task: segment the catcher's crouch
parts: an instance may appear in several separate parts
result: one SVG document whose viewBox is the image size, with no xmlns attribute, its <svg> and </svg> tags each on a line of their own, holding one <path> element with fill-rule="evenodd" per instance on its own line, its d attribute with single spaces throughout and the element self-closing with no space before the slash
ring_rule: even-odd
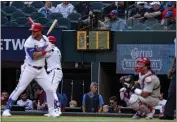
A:
<svg viewBox="0 0 177 122">
<path fill-rule="evenodd" d="M 135 115 L 132 117 L 135 119 L 139 119 L 144 112 L 147 116 L 146 119 L 152 119 L 153 117 L 154 111 L 153 107 L 154 107 L 158 104 L 159 100 L 160 92 L 160 83 L 159 79 L 151 70 L 151 63 L 149 59 L 147 58 L 138 58 L 136 61 L 136 66 L 135 68 L 136 72 L 139 72 L 139 78 L 138 82 L 140 86 L 140 88 L 136 88 L 134 85 L 130 85 L 126 83 L 123 85 L 127 87 L 127 89 L 131 90 L 133 93 L 130 97 L 128 104 L 136 111 L 137 111 Z"/>
</svg>

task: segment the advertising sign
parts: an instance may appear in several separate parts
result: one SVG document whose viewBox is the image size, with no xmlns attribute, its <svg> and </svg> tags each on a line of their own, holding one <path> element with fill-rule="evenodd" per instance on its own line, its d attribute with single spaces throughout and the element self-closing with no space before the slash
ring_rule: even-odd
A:
<svg viewBox="0 0 177 122">
<path fill-rule="evenodd" d="M 152 70 L 156 72 L 156 74 L 167 74 L 168 71 L 172 64 L 173 58 L 175 54 L 175 49 L 173 44 L 118 44 L 117 47 L 117 54 L 116 69 L 116 73 L 119 74 L 135 74 L 135 60 L 140 57 L 146 57 L 150 59 L 151 60 L 151 64 Z"/>
</svg>

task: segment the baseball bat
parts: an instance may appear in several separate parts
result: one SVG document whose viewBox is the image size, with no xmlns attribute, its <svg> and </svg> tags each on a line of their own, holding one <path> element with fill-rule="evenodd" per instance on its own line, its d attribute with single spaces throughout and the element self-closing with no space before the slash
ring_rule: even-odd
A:
<svg viewBox="0 0 177 122">
<path fill-rule="evenodd" d="M 28 17 L 27 19 L 30 24 L 33 24 L 34 22 L 31 17 Z"/>
<path fill-rule="evenodd" d="M 47 37 L 49 35 L 55 26 L 57 22 L 57 19 L 55 19 L 49 29 L 47 33 Z"/>
</svg>

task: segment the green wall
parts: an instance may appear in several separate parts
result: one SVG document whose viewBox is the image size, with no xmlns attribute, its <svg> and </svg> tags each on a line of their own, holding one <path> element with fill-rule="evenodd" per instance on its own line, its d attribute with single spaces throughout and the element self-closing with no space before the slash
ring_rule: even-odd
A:
<svg viewBox="0 0 177 122">
<path fill-rule="evenodd" d="M 63 31 L 62 41 L 62 49 L 63 61 L 66 62 L 83 62 L 81 61 L 88 62 L 116 62 L 116 48 L 117 44 L 170 44 L 174 43 L 173 41 L 176 35 L 176 33 L 174 32 L 156 32 L 158 31 L 153 32 L 149 31 L 147 32 L 143 31 L 139 32 L 138 31 L 130 32 L 116 32 L 112 33 L 112 45 L 111 43 L 112 49 L 109 51 L 85 52 L 77 51 L 76 48 L 76 31 Z"/>
</svg>

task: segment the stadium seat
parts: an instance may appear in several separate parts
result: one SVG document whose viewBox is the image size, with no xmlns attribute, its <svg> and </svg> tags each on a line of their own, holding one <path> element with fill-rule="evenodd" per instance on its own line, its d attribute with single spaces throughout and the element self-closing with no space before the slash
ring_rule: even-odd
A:
<svg viewBox="0 0 177 122">
<path fill-rule="evenodd" d="M 2 0 L 1 3 L 1 9 L 2 9 L 6 6 Z"/>
<path fill-rule="evenodd" d="M 92 8 L 94 12 L 102 12 L 104 10 L 102 10 L 104 6 L 101 2 L 92 2 L 94 3 L 90 3 L 91 7 Z"/>
<path fill-rule="evenodd" d="M 45 27 L 50 27 L 52 25 L 53 21 L 52 21 L 48 22 L 48 23 L 43 26 Z M 56 24 L 55 27 L 56 28 L 59 26 Z"/>
<path fill-rule="evenodd" d="M 78 23 L 79 19 L 81 16 L 81 14 L 77 13 L 72 13 L 68 15 L 67 18 L 72 22 Z"/>
<path fill-rule="evenodd" d="M 79 28 L 79 19 L 81 16 L 81 14 L 77 13 L 73 13 L 69 14 L 67 18 L 70 20 L 71 24 L 71 29 L 76 30 Z"/>
<path fill-rule="evenodd" d="M 33 12 L 32 14 L 31 12 L 31 17 L 33 20 L 37 20 L 37 18 L 42 17 L 46 17 L 41 13 L 37 12 Z"/>
<path fill-rule="evenodd" d="M 70 29 L 71 27 L 71 23 L 69 19 L 65 18 L 59 18 L 57 23 L 59 28 L 66 29 Z"/>
<path fill-rule="evenodd" d="M 160 23 L 156 23 L 158 24 L 153 24 L 155 25 L 151 26 L 151 30 L 163 30 L 164 29 L 164 25 L 163 27 Z"/>
<path fill-rule="evenodd" d="M 115 2 L 111 1 L 102 1 L 102 4 L 105 6 L 110 6 Z"/>
<path fill-rule="evenodd" d="M 18 9 L 22 10 L 25 6 L 24 2 L 20 1 L 13 1 L 11 5 L 12 6 L 16 7 Z"/>
<path fill-rule="evenodd" d="M 54 13 L 50 14 L 48 18 L 53 19 L 63 18 L 62 17 L 64 16 L 60 13 Z"/>
<path fill-rule="evenodd" d="M 52 5 L 55 7 L 59 4 L 63 3 L 61 2 L 63 1 L 52 1 Z"/>
<path fill-rule="evenodd" d="M 145 23 L 146 26 L 151 26 L 159 22 L 158 21 L 158 20 L 154 18 L 150 18 L 146 20 Z"/>
<path fill-rule="evenodd" d="M 70 3 L 74 6 L 80 3 L 78 2 L 80 1 L 71 1 Z"/>
<path fill-rule="evenodd" d="M 43 25 L 44 25 L 51 21 L 50 19 L 44 17 L 40 17 L 34 22 L 41 23 Z"/>
<path fill-rule="evenodd" d="M 19 11 L 15 8 L 17 7 L 11 6 L 7 6 L 3 8 L 3 11 L 8 15 L 6 16 L 11 16 L 14 12 Z"/>
<path fill-rule="evenodd" d="M 28 21 L 25 25 L 24 23 L 24 27 L 31 27 L 31 25 Z"/>
<path fill-rule="evenodd" d="M 26 16 L 30 16 L 32 14 L 30 13 L 37 12 L 37 10 L 33 7 L 29 6 L 26 7 L 21 10 L 25 13 Z"/>
<path fill-rule="evenodd" d="M 1 17 L 1 24 L 4 25 L 7 21 L 8 23 L 8 18 L 6 17 Z"/>
<path fill-rule="evenodd" d="M 167 26 L 168 24 L 167 20 L 165 18 L 164 22 L 164 26 Z"/>
<path fill-rule="evenodd" d="M 15 20 L 19 17 L 25 17 L 25 13 L 21 12 L 22 11 L 18 11 L 14 13 L 11 15 L 11 21 Z"/>
<path fill-rule="evenodd" d="M 28 22 L 26 17 L 21 17 L 17 18 L 14 22 L 16 22 L 17 23 L 19 27 L 24 27 L 24 25 Z"/>
<path fill-rule="evenodd" d="M 176 32 L 176 24 L 172 24 L 168 26 L 167 29 L 170 30 L 175 30 Z"/>
<path fill-rule="evenodd" d="M 141 23 L 137 24 L 132 27 L 132 30 L 147 30 L 146 25 L 145 25 Z"/>
<path fill-rule="evenodd" d="M 139 23 L 140 22 L 136 19 L 128 19 L 127 22 L 127 28 L 130 29 L 135 25 Z"/>
<path fill-rule="evenodd" d="M 1 17 L 6 17 L 8 15 L 3 11 L 1 9 Z"/>
<path fill-rule="evenodd" d="M 6 22 L 4 25 L 4 27 L 18 27 L 18 24 L 15 22 Z"/>
<path fill-rule="evenodd" d="M 43 7 L 44 7 L 44 3 L 40 1 L 33 1 L 31 4 L 31 6 L 37 9 L 38 10 Z"/>
</svg>

